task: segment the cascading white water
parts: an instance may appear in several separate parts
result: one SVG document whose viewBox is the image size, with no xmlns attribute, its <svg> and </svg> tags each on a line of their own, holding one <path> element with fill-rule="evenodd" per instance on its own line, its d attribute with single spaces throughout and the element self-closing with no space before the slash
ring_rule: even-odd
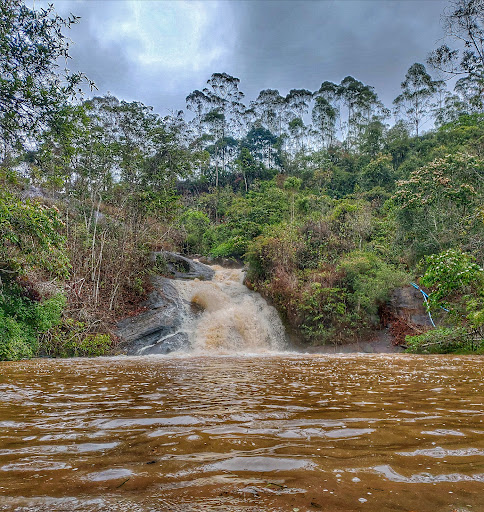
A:
<svg viewBox="0 0 484 512">
<path fill-rule="evenodd" d="M 180 330 L 188 333 L 193 353 L 245 353 L 281 351 L 286 347 L 286 337 L 284 328 L 275 308 L 269 305 L 258 293 L 251 291 L 243 284 L 244 274 L 241 269 L 228 269 L 214 265 L 215 275 L 212 281 L 193 280 L 189 281 L 176 280 L 174 283 L 182 299 L 200 308 L 201 312 L 195 312 L 188 307 Z"/>
</svg>

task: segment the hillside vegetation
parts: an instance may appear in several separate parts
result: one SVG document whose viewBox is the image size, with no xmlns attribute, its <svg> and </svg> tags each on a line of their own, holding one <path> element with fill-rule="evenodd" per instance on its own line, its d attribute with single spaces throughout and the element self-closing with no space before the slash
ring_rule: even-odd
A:
<svg viewBox="0 0 484 512">
<path fill-rule="evenodd" d="M 58 74 L 57 59 L 68 55 L 68 39 L 61 36 L 76 19 L 63 20 L 52 10 L 34 11 L 19 0 L 6 0 L 1 4 L 0 122 L 0 360 L 39 356 L 101 355 L 115 350 L 115 320 L 136 312 L 149 289 L 149 274 L 159 271 L 150 261 L 150 251 L 162 248 L 195 255 L 241 259 L 248 264 L 247 284 L 273 302 L 287 324 L 298 330 L 308 344 L 344 343 L 364 337 L 380 327 L 382 313 L 393 289 L 415 280 L 429 292 L 429 308 L 440 313 L 438 328 L 407 340 L 411 351 L 480 351 L 484 332 L 484 106 L 483 102 L 484 64 L 476 34 L 484 38 L 483 12 L 478 1 L 461 0 L 447 16 L 454 34 L 469 42 L 463 55 L 444 45 L 430 54 L 428 67 L 417 62 L 408 69 L 392 111 L 383 106 L 374 88 L 348 75 L 339 84 L 323 81 L 319 90 L 292 89 L 286 96 L 267 88 L 251 101 L 245 99 L 238 79 L 225 73 L 213 73 L 203 89 L 187 94 L 187 112 L 161 117 L 140 102 L 126 102 L 109 95 L 84 100 L 75 95 L 80 83 L 88 81 L 82 74 Z M 435 69 L 460 74 L 453 91 L 430 75 Z"/>
</svg>

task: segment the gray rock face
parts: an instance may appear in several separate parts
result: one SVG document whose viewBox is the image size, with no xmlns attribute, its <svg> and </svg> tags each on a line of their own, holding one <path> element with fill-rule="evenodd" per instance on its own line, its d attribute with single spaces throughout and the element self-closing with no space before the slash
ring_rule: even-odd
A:
<svg viewBox="0 0 484 512">
<path fill-rule="evenodd" d="M 423 299 L 421 292 L 411 286 L 408 286 L 395 289 L 390 300 L 390 306 L 395 315 L 405 319 L 416 325 L 425 326 L 429 326 L 431 325 L 429 317 L 426 311 Z"/>
<path fill-rule="evenodd" d="M 171 352 L 177 351 L 181 351 L 186 350 L 190 348 L 190 344 L 189 339 L 187 333 L 179 332 L 162 339 L 162 340 L 154 344 L 140 350 L 139 354 L 144 355 L 148 355 L 167 354 Z"/>
<path fill-rule="evenodd" d="M 176 279 L 190 279 L 211 280 L 215 274 L 214 270 L 204 264 L 192 260 L 177 253 L 164 251 L 152 253 L 153 262 L 159 259 L 161 263 L 166 265 L 166 270 L 169 275 Z"/>
<path fill-rule="evenodd" d="M 123 319 L 117 324 L 117 334 L 120 339 L 119 348 L 129 355 L 146 354 L 166 354 L 174 351 L 189 349 L 190 344 L 188 335 L 180 330 L 185 312 L 190 305 L 180 297 L 172 279 L 155 275 L 151 281 L 154 288 L 145 303 L 146 311 L 136 316 Z M 174 253 L 154 253 L 153 258 L 158 254 L 162 255 L 170 273 L 177 279 L 192 279 L 211 280 L 215 272 L 211 268 Z"/>
<path fill-rule="evenodd" d="M 144 305 L 148 310 L 134 317 L 126 318 L 120 321 L 117 326 L 117 334 L 121 341 L 119 346 L 129 354 L 137 354 L 152 345 L 159 344 L 161 339 L 174 333 L 181 326 L 181 316 L 184 310 L 184 303 L 179 297 L 176 289 L 168 278 L 157 276 L 151 279 L 154 288 Z"/>
</svg>

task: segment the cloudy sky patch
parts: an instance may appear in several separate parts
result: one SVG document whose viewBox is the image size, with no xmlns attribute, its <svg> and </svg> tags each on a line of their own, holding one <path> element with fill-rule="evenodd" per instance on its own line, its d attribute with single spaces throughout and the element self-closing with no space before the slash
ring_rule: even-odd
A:
<svg viewBox="0 0 484 512">
<path fill-rule="evenodd" d="M 101 95 L 109 92 L 128 101 L 137 100 L 154 107 L 163 116 L 170 110 L 184 109 L 186 96 L 195 89 L 202 89 L 213 72 L 226 72 L 241 79 L 241 90 L 246 93 L 247 101 L 255 98 L 260 90 L 267 88 L 279 89 L 284 95 L 292 88 L 317 89 L 324 80 L 338 82 L 349 74 L 367 84 L 373 85 L 388 108 L 400 91 L 399 87 L 407 69 L 415 62 L 425 62 L 428 53 L 438 45 L 443 33 L 440 22 L 441 15 L 448 2 L 444 0 L 249 0 L 245 1 L 231 0 L 173 1 L 161 0 L 53 0 L 56 10 L 63 16 L 72 13 L 82 17 L 80 23 L 71 29 L 69 35 L 73 41 L 71 69 L 84 71 L 96 84 Z"/>
</svg>

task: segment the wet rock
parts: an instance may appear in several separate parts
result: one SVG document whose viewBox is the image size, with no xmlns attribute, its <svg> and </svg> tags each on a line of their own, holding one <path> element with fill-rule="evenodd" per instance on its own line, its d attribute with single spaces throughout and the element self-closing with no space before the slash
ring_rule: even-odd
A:
<svg viewBox="0 0 484 512">
<path fill-rule="evenodd" d="M 164 273 L 176 279 L 190 279 L 211 280 L 215 273 L 210 267 L 202 263 L 195 261 L 176 253 L 165 251 L 152 253 L 152 259 L 160 264 L 165 266 Z"/>
<path fill-rule="evenodd" d="M 190 349 L 190 342 L 187 333 L 182 332 L 178 332 L 167 337 L 163 337 L 155 343 L 144 348 L 139 351 L 140 355 L 166 354 L 177 351 L 182 351 Z"/>
<path fill-rule="evenodd" d="M 173 280 L 163 276 L 154 276 L 151 280 L 153 289 L 148 298 L 142 306 L 146 308 L 144 312 L 138 315 L 121 320 L 117 325 L 117 334 L 120 339 L 119 349 L 129 355 L 146 354 L 165 354 L 175 351 L 190 349 L 190 342 L 187 334 L 179 331 L 186 309 L 193 306 L 180 297 Z M 152 254 L 152 260 L 161 259 L 157 264 L 165 265 L 166 274 L 170 275 L 176 279 L 188 279 L 211 280 L 216 272 L 208 266 L 172 252 L 160 251 Z"/>
<path fill-rule="evenodd" d="M 188 336 L 182 337 L 177 333 L 182 321 L 182 316 L 186 307 L 185 302 L 179 296 L 175 287 L 170 279 L 155 275 L 152 279 L 153 290 L 143 305 L 147 310 L 139 315 L 121 320 L 117 325 L 117 334 L 120 339 L 119 348 L 129 355 L 142 354 L 165 354 L 179 349 L 188 347 Z"/>
</svg>

